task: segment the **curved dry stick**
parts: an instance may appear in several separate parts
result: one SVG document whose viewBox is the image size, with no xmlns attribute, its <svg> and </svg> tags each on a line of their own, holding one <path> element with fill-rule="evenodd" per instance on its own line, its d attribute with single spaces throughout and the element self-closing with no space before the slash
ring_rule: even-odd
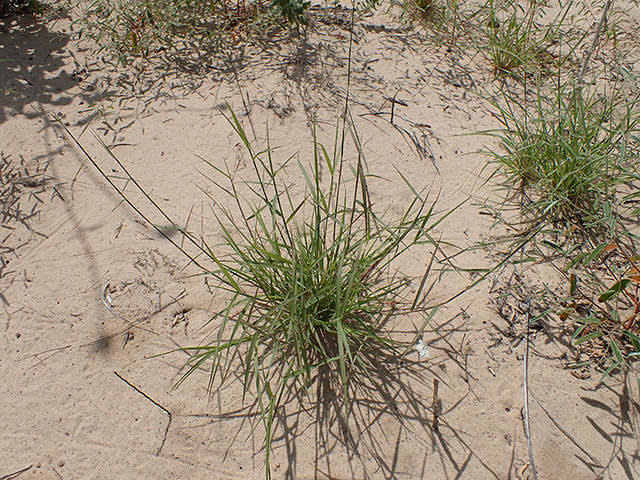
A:
<svg viewBox="0 0 640 480">
<path fill-rule="evenodd" d="M 597 27 L 596 31 L 586 58 L 581 69 L 578 79 L 578 84 L 582 83 L 582 79 L 586 73 L 587 67 L 590 62 L 591 57 L 593 52 L 600 37 L 601 31 L 607 19 L 608 10 L 613 2 L 613 0 L 609 0 L 605 5 L 600 21 Z"/>
<path fill-rule="evenodd" d="M 532 449 L 530 426 L 528 392 L 529 394 L 528 379 L 529 343 L 531 308 L 530 302 L 527 314 L 526 352 L 523 367 L 523 383 L 524 397 L 523 420 L 527 442 L 530 464 L 534 480 L 538 480 Z"/>
</svg>

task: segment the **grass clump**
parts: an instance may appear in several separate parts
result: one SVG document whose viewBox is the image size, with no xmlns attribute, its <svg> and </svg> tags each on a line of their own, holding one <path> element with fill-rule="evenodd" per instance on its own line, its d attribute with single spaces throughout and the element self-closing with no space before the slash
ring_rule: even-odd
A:
<svg viewBox="0 0 640 480">
<path fill-rule="evenodd" d="M 255 152 L 235 114 L 231 121 L 249 154 L 255 177 L 253 181 L 238 181 L 233 173 L 210 165 L 225 184 L 216 182 L 235 204 L 236 216 L 229 209 L 217 208 L 215 214 L 224 237 L 222 245 L 215 248 L 204 247 L 203 252 L 217 267 L 205 273 L 214 277 L 231 296 L 230 303 L 210 320 L 219 324 L 217 339 L 213 344 L 183 349 L 192 354 L 181 382 L 207 362 L 211 361 L 209 388 L 213 388 L 216 380 L 224 382 L 238 360 L 243 368 L 245 395 L 254 387 L 259 415 L 265 426 L 267 465 L 269 461 L 277 411 L 290 388 L 306 393 L 322 367 L 335 373 L 348 415 L 350 377 L 357 371 L 369 375 L 365 355 L 375 351 L 399 356 L 406 348 L 384 329 L 390 318 L 416 310 L 421 304 L 421 295 L 431 263 L 412 302 L 404 298 L 411 279 L 389 273 L 391 262 L 412 246 L 435 243 L 429 233 L 435 226 L 433 205 L 407 182 L 414 196 L 398 222 L 387 223 L 371 209 L 363 158 L 359 154 L 357 164 L 347 167 L 338 153 L 331 157 L 323 147 L 314 142 L 314 155 L 310 167 L 298 161 L 298 166 L 306 184 L 306 193 L 296 200 L 292 186 L 281 182 L 282 173 L 293 158 L 276 167 L 270 147 L 264 152 Z M 228 255 L 217 254 L 221 247 Z"/>
<path fill-rule="evenodd" d="M 479 49 L 491 66 L 492 72 L 495 77 L 515 76 L 521 78 L 523 74 L 523 70 L 542 63 L 544 54 L 549 55 L 542 47 L 545 37 L 551 33 L 547 31 L 545 35 L 540 35 L 540 30 L 545 30 L 537 25 L 536 20 L 543 15 L 540 7 L 533 3 L 526 10 L 517 2 L 510 2 L 505 5 L 498 7 L 493 0 L 489 0 L 485 7 L 485 20 L 481 28 L 486 40 L 486 45 L 479 45 Z"/>
<path fill-rule="evenodd" d="M 597 78 L 589 85 L 577 80 L 563 80 L 559 73 L 556 85 L 545 85 L 539 81 L 534 92 L 525 90 L 524 101 L 502 87 L 501 103 L 493 102 L 501 128 L 491 133 L 500 141 L 502 152 L 491 152 L 507 193 L 504 205 L 510 200 L 515 200 L 520 210 L 525 228 L 521 231 L 531 239 L 532 255 L 549 263 L 565 280 L 568 287 L 564 297 L 553 296 L 560 306 L 556 313 L 561 322 L 572 321 L 572 340 L 578 354 L 573 368 L 584 369 L 592 365 L 604 372 L 601 381 L 616 369 L 627 369 L 640 353 L 640 275 L 637 252 L 637 236 L 634 232 L 633 221 L 640 212 L 637 208 L 640 150 L 638 115 L 638 96 L 629 94 L 624 85 Z M 499 212 L 498 218 L 514 226 Z M 526 101 L 531 94 L 534 101 Z"/>
<path fill-rule="evenodd" d="M 551 88 L 549 96 L 543 93 L 542 87 L 538 86 L 533 104 L 522 103 L 503 90 L 504 104 L 494 102 L 502 128 L 493 134 L 501 143 L 504 153 L 492 152 L 511 196 L 518 196 L 524 217 L 535 225 L 543 224 L 595 231 L 604 225 L 614 226 L 617 213 L 631 197 L 623 195 L 638 178 L 637 170 L 639 157 L 637 99 L 626 97 L 620 89 L 614 89 L 607 95 L 601 94 L 594 85 L 583 85 L 576 82 L 567 82 Z"/>
<path fill-rule="evenodd" d="M 489 0 L 486 5 L 487 12 L 485 24 L 483 28 L 487 43 L 485 46 L 480 46 L 480 50 L 487 59 L 492 67 L 493 74 L 498 77 L 517 74 L 520 69 L 527 65 L 533 57 L 534 48 L 534 22 L 538 10 L 532 7 L 525 11 L 518 3 L 510 3 L 500 8 L 495 5 L 493 0 Z"/>
<path fill-rule="evenodd" d="M 566 4 L 553 16 L 548 13 L 549 6 L 546 2 L 528 1 L 525 7 L 521 2 L 510 0 L 504 2 L 497 0 L 487 0 L 477 13 L 479 22 L 474 33 L 477 39 L 471 39 L 479 52 L 489 64 L 494 77 L 499 78 L 512 77 L 522 82 L 533 72 L 540 76 L 552 74 L 552 69 L 565 67 L 571 60 L 571 56 L 584 39 L 584 35 L 577 32 L 566 20 L 569 14 L 579 9 L 573 1 Z M 566 44 L 567 54 L 561 55 L 562 49 L 553 54 L 547 50 L 551 45 Z M 572 42 L 566 43 L 568 38 L 573 38 Z"/>
</svg>

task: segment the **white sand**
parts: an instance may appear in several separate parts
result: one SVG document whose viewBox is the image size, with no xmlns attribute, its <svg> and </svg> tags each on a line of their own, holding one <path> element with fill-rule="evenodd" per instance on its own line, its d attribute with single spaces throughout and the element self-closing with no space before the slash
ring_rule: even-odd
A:
<svg viewBox="0 0 640 480">
<path fill-rule="evenodd" d="M 317 119 L 318 139 L 330 148 L 346 92 L 349 33 L 338 26 L 319 24 L 306 43 L 281 39 L 269 50 L 237 46 L 236 79 L 228 61 L 212 59 L 213 68 L 203 76 L 106 64 L 69 37 L 69 20 L 30 26 L 24 18 L 0 36 L 0 64 L 0 86 L 14 87 L 21 95 L 7 94 L 0 102 L 0 150 L 16 170 L 22 158 L 31 175 L 48 164 L 42 185 L 21 186 L 20 210 L 37 212 L 29 221 L 32 232 L 9 218 L 3 228 L 0 323 L 0 477 L 30 466 L 18 479 L 188 479 L 265 478 L 261 426 L 250 436 L 255 420 L 249 397 L 243 409 L 241 380 L 232 380 L 208 397 L 206 371 L 197 372 L 174 392 L 186 356 L 182 353 L 150 358 L 179 346 L 194 346 L 210 337 L 212 326 L 203 326 L 225 298 L 208 288 L 187 259 L 126 205 L 52 119 L 56 114 L 119 185 L 124 174 L 97 142 L 104 141 L 173 220 L 214 243 L 221 238 L 201 188 L 211 188 L 199 172 L 208 170 L 198 155 L 220 167 L 240 161 L 240 175 L 248 176 L 240 141 L 225 118 L 227 102 L 263 147 L 267 128 L 279 160 L 298 153 L 304 163 L 312 156 L 312 117 Z M 532 477 L 521 412 L 523 407 L 524 315 L 518 315 L 510 338 L 508 325 L 490 305 L 489 280 L 439 310 L 424 338 L 431 355 L 400 371 L 391 365 L 394 381 L 379 384 L 378 391 L 356 391 L 348 437 L 332 402 L 316 404 L 316 395 L 286 404 L 274 444 L 272 478 L 524 479 Z M 484 101 L 471 92 L 471 79 L 480 90 L 491 85 L 490 69 L 477 58 L 472 62 L 421 40 L 420 33 L 381 16 L 363 19 L 354 32 L 350 107 L 370 172 L 381 177 L 370 181 L 373 204 L 392 215 L 401 213 L 411 195 L 395 168 L 419 187 L 429 187 L 442 212 L 472 196 L 437 229 L 443 240 L 464 248 L 502 231 L 488 231 L 493 219 L 475 203 L 491 196 L 486 157 L 476 153 L 489 139 L 465 135 L 497 126 Z M 596 466 L 553 422 L 537 402 L 530 396 L 532 448 L 540 479 L 639 478 L 637 385 L 618 376 L 598 386 L 599 372 L 580 380 L 564 368 L 572 331 L 558 321 L 531 335 L 528 379 L 531 392 L 551 416 L 601 466 Z M 429 296 L 437 303 L 473 282 L 473 275 L 445 273 Z M 428 249 L 401 256 L 393 266 L 405 274 L 420 275 L 431 257 Z M 455 258 L 459 267 L 486 268 L 496 261 L 487 251 L 475 249 Z M 557 281 L 548 269 L 528 266 L 523 273 L 530 288 Z M 431 430 L 433 378 L 439 378 L 439 432 Z M 129 185 L 126 189 L 154 223 L 166 224 Z M 434 153 L 433 161 L 417 151 L 408 135 L 414 135 Z M 102 298 L 106 286 L 118 317 L 111 314 Z M 403 329 L 421 323 L 418 316 L 404 320 Z M 389 96 L 398 99 L 391 125 Z M 345 157 L 352 162 L 357 154 L 351 144 Z M 513 271 L 508 267 L 498 279 L 505 283 Z M 179 301 L 152 315 L 159 308 L 179 297 Z M 302 182 L 295 168 L 290 181 Z M 247 115 L 237 82 L 250 109 Z"/>
</svg>

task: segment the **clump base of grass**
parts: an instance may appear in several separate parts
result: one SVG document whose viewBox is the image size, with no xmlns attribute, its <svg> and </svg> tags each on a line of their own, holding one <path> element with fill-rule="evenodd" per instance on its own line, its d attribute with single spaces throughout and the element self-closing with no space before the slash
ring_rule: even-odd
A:
<svg viewBox="0 0 640 480">
<path fill-rule="evenodd" d="M 593 86 L 570 81 L 552 88 L 547 95 L 540 86 L 536 89 L 533 102 L 524 102 L 503 90 L 503 102 L 494 102 L 502 129 L 489 133 L 500 141 L 503 152 L 491 152 L 497 166 L 496 174 L 503 176 L 508 198 L 517 199 L 524 218 L 529 225 L 548 225 L 573 231 L 589 232 L 615 236 L 615 216 L 624 211 L 629 211 L 628 205 L 631 197 L 627 187 L 638 182 L 637 166 L 640 152 L 637 140 L 638 126 L 638 103 L 636 99 L 624 97 L 622 90 L 614 89 L 605 96 Z"/>
</svg>

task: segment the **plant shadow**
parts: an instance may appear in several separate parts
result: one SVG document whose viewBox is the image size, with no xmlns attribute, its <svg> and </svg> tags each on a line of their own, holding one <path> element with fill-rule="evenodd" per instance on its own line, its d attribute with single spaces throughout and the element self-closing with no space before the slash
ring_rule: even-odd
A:
<svg viewBox="0 0 640 480">
<path fill-rule="evenodd" d="M 15 16 L 0 19 L 0 29 L 2 40 L 0 51 L 0 77 L 4 80 L 0 92 L 0 125 L 15 115 L 22 115 L 30 119 L 40 118 L 43 106 L 52 109 L 70 105 L 76 96 L 87 103 L 94 103 L 98 97 L 92 88 L 86 90 L 77 88 L 87 72 L 75 61 L 75 69 L 69 74 L 67 62 L 69 45 L 72 40 L 70 33 L 55 31 L 50 28 L 50 22 L 40 21 L 34 16 Z M 60 11 L 55 14 L 58 19 L 69 19 L 68 12 Z"/>
<path fill-rule="evenodd" d="M 307 457 L 302 450 L 306 448 L 313 448 L 314 479 L 375 478 L 418 478 L 420 470 L 424 476 L 427 463 L 432 463 L 435 455 L 444 475 L 459 478 L 464 474 L 473 457 L 486 471 L 488 478 L 500 478 L 447 420 L 446 415 L 456 409 L 472 391 L 468 377 L 466 393 L 445 410 L 437 392 L 437 383 L 447 385 L 450 381 L 443 376 L 445 361 L 450 360 L 466 371 L 466 356 L 455 348 L 448 337 L 465 330 L 466 319 L 453 325 L 457 315 L 435 329 L 441 335 L 432 348 L 445 352 L 448 358 L 435 363 L 418 357 L 417 353 L 411 350 L 405 355 L 374 346 L 361 351 L 362 367 L 351 372 L 348 385 L 348 404 L 345 405 L 339 371 L 328 366 L 318 368 L 312 385 L 306 391 L 297 384 L 289 385 L 277 416 L 272 448 L 273 462 L 283 469 L 277 475 L 290 480 L 300 478 Z M 394 329 L 394 334 L 415 336 L 415 332 Z M 257 401 L 244 412 L 250 412 L 259 407 Z M 309 439 L 313 434 L 313 447 L 309 447 Z M 280 466 L 285 458 L 286 466 Z"/>
<path fill-rule="evenodd" d="M 636 380 L 635 375 L 631 375 L 629 371 L 620 372 L 619 381 L 614 384 L 600 384 L 594 390 L 582 388 L 586 393 L 579 398 L 583 403 L 594 409 L 592 414 L 585 416 L 588 422 L 595 432 L 609 444 L 611 449 L 605 464 L 595 466 L 603 470 L 599 478 L 603 478 L 606 472 L 619 474 L 630 480 L 637 477 L 640 459 L 636 453 L 638 445 L 638 428 L 640 404 L 632 398 L 632 385 Z M 611 400 L 606 403 L 601 400 L 605 395 Z M 582 458 L 577 458 L 588 466 Z M 597 394 L 597 390 L 604 390 Z M 632 445 L 628 445 L 630 441 Z"/>
</svg>

